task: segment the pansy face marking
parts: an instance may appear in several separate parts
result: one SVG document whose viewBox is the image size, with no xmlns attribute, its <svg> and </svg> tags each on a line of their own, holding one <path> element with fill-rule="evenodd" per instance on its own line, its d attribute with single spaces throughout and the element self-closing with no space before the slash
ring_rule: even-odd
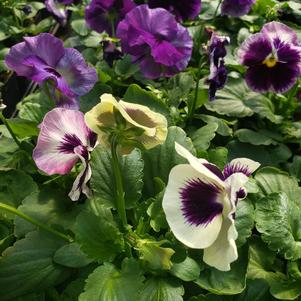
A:
<svg viewBox="0 0 301 301">
<path fill-rule="evenodd" d="M 39 169 L 50 175 L 55 174 L 59 174 L 63 175 L 69 173 L 78 160 L 81 160 L 83 167 L 81 171 L 78 175 L 69 194 L 70 198 L 75 201 L 79 198 L 81 192 L 89 196 L 89 188 L 87 184 L 91 176 L 91 169 L 88 163 L 90 157 L 90 153 L 96 145 L 96 136 L 87 126 L 84 121 L 84 115 L 82 112 L 63 108 L 56 108 L 46 114 L 40 128 L 40 132 L 37 144 L 33 152 L 33 158 Z"/>
<path fill-rule="evenodd" d="M 237 259 L 237 250 L 235 242 L 238 234 L 235 228 L 235 217 L 236 205 L 238 201 L 246 197 L 246 191 L 243 186 L 247 183 L 249 176 L 259 167 L 259 163 L 245 158 L 234 159 L 228 164 L 222 173 L 215 165 L 203 159 L 199 159 L 195 157 L 183 147 L 176 143 L 176 149 L 179 154 L 188 160 L 189 164 L 181 164 L 176 166 L 171 170 L 168 183 L 165 192 L 162 205 L 169 225 L 176 238 L 188 247 L 199 249 L 204 249 L 204 255 L 203 260 L 209 265 L 223 271 L 230 270 L 230 263 Z"/>
<path fill-rule="evenodd" d="M 246 77 L 246 82 L 251 89 L 257 92 L 265 92 L 269 91 L 279 93 L 287 92 L 296 82 L 301 73 L 301 45 L 295 32 L 290 28 L 284 24 L 277 22 L 271 22 L 266 24 L 265 24 L 260 32 L 250 36 L 242 45 L 238 51 L 238 56 L 241 64 L 245 65 L 247 68 Z"/>
</svg>

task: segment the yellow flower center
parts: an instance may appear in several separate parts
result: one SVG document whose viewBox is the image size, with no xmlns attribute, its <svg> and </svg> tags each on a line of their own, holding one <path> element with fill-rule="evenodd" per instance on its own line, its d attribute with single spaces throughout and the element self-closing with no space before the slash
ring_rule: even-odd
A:
<svg viewBox="0 0 301 301">
<path fill-rule="evenodd" d="M 264 63 L 267 67 L 271 68 L 274 67 L 277 63 L 278 61 L 276 57 L 272 55 L 272 56 L 267 57 L 262 63 L 263 65 Z"/>
</svg>

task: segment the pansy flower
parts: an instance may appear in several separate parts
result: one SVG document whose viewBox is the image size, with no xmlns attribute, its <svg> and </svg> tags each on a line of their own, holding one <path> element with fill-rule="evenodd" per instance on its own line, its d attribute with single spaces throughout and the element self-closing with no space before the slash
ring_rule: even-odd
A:
<svg viewBox="0 0 301 301">
<path fill-rule="evenodd" d="M 222 15 L 226 15 L 234 17 L 239 17 L 248 14 L 256 0 L 225 0 L 222 2 L 221 9 L 221 13 Z"/>
<path fill-rule="evenodd" d="M 270 22 L 263 26 L 262 30 L 260 32 L 250 36 L 242 45 L 238 51 L 239 62 L 247 67 L 245 78 L 248 85 L 251 89 L 257 92 L 270 92 L 282 93 L 287 91 L 296 83 L 301 71 L 301 45 L 295 32 L 290 28 L 284 24 L 277 22 Z"/>
<path fill-rule="evenodd" d="M 258 168 L 260 164 L 247 158 L 234 159 L 226 166 L 222 172 L 214 165 L 203 159 L 199 159 L 193 156 L 188 150 L 176 143 L 176 151 L 183 157 L 188 160 L 189 164 L 181 164 L 176 166 L 171 170 L 168 182 L 163 199 L 163 208 L 169 225 L 176 238 L 188 247 L 198 249 L 204 249 L 204 254 L 203 259 L 205 263 L 222 271 L 230 270 L 230 264 L 237 259 L 237 248 L 235 242 L 238 235 L 235 226 L 235 220 L 236 202 L 246 197 L 246 191 L 243 186 L 248 182 L 248 177 Z"/>
<path fill-rule="evenodd" d="M 79 111 L 62 108 L 55 108 L 46 114 L 40 126 L 40 131 L 36 147 L 33 152 L 33 158 L 38 168 L 49 175 L 57 174 L 64 175 L 69 173 L 79 159 L 84 166 L 78 175 L 69 194 L 70 198 L 74 201 L 78 200 L 81 193 L 82 192 L 88 196 L 90 191 L 87 183 L 91 176 L 91 169 L 89 165 L 90 153 L 95 146 L 97 137 L 87 126 L 84 120 L 84 114 Z"/>
<path fill-rule="evenodd" d="M 84 115 L 87 124 L 94 132 L 98 134 L 98 139 L 104 143 L 108 143 L 109 135 L 114 132 L 116 134 L 120 133 L 120 139 L 124 139 L 123 143 L 125 146 L 122 152 L 128 152 L 136 146 L 141 146 L 147 149 L 153 148 L 157 145 L 161 144 L 165 141 L 167 134 L 167 121 L 164 116 L 149 109 L 148 107 L 138 104 L 131 103 L 120 100 L 119 102 L 110 94 L 103 94 L 101 97 L 101 102 Z"/>
<path fill-rule="evenodd" d="M 119 23 L 117 29 L 117 37 L 120 38 L 123 52 L 132 55 L 133 62 L 139 62 L 141 71 L 146 78 L 151 79 L 155 79 L 161 77 L 170 77 L 185 69 L 190 59 L 193 45 L 191 36 L 189 34 L 187 29 L 178 23 L 173 15 L 165 9 L 161 8 L 150 9 L 147 5 L 140 5 L 133 9 L 126 15 L 124 20 Z"/>
<path fill-rule="evenodd" d="M 88 66 L 80 52 L 73 48 L 64 48 L 63 43 L 61 40 L 48 33 L 42 33 L 34 37 L 25 37 L 23 42 L 17 44 L 12 47 L 6 57 L 5 62 L 8 67 L 16 72 L 19 76 L 23 76 L 28 78 L 39 84 L 49 83 L 65 96 L 60 99 L 64 99 L 65 103 L 58 103 L 58 106 L 64 106 L 71 107 L 75 105 L 78 109 L 78 104 L 74 99 L 87 93 L 92 89 L 97 80 L 97 74 L 94 68 Z"/>
<path fill-rule="evenodd" d="M 229 44 L 231 38 L 224 36 L 220 36 L 213 32 L 210 40 L 208 50 L 209 54 L 210 68 L 210 74 L 207 81 L 209 84 L 209 99 L 214 101 L 216 91 L 223 88 L 226 82 L 227 78 L 227 70 L 224 64 L 224 58 L 227 53 L 225 46 Z"/>
<path fill-rule="evenodd" d="M 73 0 L 45 0 L 45 5 L 48 11 L 54 15 L 59 21 L 62 26 L 65 26 L 67 22 L 68 15 L 68 11 L 66 7 L 66 5 L 69 5 L 73 3 L 75 1 Z"/>
<path fill-rule="evenodd" d="M 155 8 L 160 7 L 164 8 L 169 11 L 175 15 L 178 21 L 191 20 L 196 18 L 200 12 L 201 10 L 201 0 L 192 0 L 188 1 L 184 0 L 149 0 L 148 3 L 150 8 Z"/>
<path fill-rule="evenodd" d="M 128 12 L 137 6 L 135 4 L 132 0 L 92 0 L 90 4 L 86 7 L 85 12 L 85 19 L 88 26 L 92 29 L 100 33 L 105 31 L 111 35 L 113 30 L 112 26 L 115 26 L 115 21 L 123 18 L 127 12 Z"/>
</svg>

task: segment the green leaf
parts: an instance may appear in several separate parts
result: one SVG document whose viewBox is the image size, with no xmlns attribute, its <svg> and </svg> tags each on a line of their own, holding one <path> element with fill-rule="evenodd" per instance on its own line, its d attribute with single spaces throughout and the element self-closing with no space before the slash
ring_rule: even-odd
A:
<svg viewBox="0 0 301 301">
<path fill-rule="evenodd" d="M 81 245 L 81 250 L 87 254 L 89 258 L 100 261 L 113 261 L 117 254 L 123 251 L 123 237 L 119 231 L 117 226 L 114 221 L 111 211 L 107 208 L 103 206 L 98 207 L 99 210 L 97 215 L 91 209 L 89 210 L 82 211 L 77 218 L 75 227 L 76 241 Z"/>
<path fill-rule="evenodd" d="M 182 285 L 177 281 L 172 279 L 166 278 L 153 277 L 147 280 L 137 301 L 183 301 L 184 289 Z M 133 301 L 135 300 L 130 300 Z"/>
<path fill-rule="evenodd" d="M 45 224 L 52 225 L 58 225 L 66 229 L 74 230 L 75 218 L 82 209 L 82 205 L 79 205 L 72 202 L 65 192 L 60 190 L 55 186 L 51 187 L 44 187 L 41 191 L 37 191 L 29 195 L 17 209 L 22 212 L 39 221 Z M 18 237 L 22 237 L 27 233 L 36 229 L 36 226 L 19 217 L 15 217 L 15 235 Z"/>
<path fill-rule="evenodd" d="M 242 246 L 246 242 L 247 238 L 251 236 L 253 227 L 254 227 L 255 215 L 254 208 L 252 203 L 248 198 L 238 202 L 236 212 L 235 223 L 236 229 L 238 232 L 238 238 L 236 241 L 236 243 L 238 247 Z"/>
<path fill-rule="evenodd" d="M 71 26 L 74 31 L 81 36 L 87 36 L 90 30 L 88 28 L 86 24 L 86 23 L 85 19 L 79 19 L 71 21 Z"/>
<path fill-rule="evenodd" d="M 293 157 L 293 161 L 289 168 L 290 174 L 291 174 L 298 179 L 300 179 L 301 177 L 301 156 L 296 155 Z"/>
<path fill-rule="evenodd" d="M 246 143 L 242 143 L 233 139 L 227 146 L 229 153 L 229 161 L 235 158 L 244 157 L 249 158 L 259 162 L 264 165 L 276 165 L 285 162 L 291 157 L 292 153 L 290 149 L 284 144 L 280 144 L 276 146 L 270 146 L 266 147 L 262 145 L 257 146 L 250 144 Z"/>
<path fill-rule="evenodd" d="M 173 126 L 168 129 L 168 134 L 166 139 L 164 143 L 150 150 L 144 151 L 144 160 L 145 164 L 144 175 L 145 173 L 144 181 L 145 189 L 149 196 L 154 196 L 156 193 L 154 186 L 154 178 L 158 177 L 163 180 L 164 183 L 167 184 L 168 178 L 170 171 L 175 165 L 188 162 L 176 153 L 175 146 L 175 142 L 177 142 L 186 148 L 193 153 L 195 152 L 193 145 L 190 139 L 182 129 L 178 127 Z"/>
<path fill-rule="evenodd" d="M 133 259 L 124 259 L 121 270 L 117 269 L 113 264 L 107 263 L 95 269 L 86 281 L 85 292 L 80 295 L 79 301 L 102 301 L 106 300 L 111 301 L 115 300 L 122 301 L 136 301 L 144 279 L 142 272 L 137 262 Z M 149 300 L 148 298 L 143 300 Z"/>
<path fill-rule="evenodd" d="M 19 118 L 14 118 L 12 119 L 7 119 L 8 123 L 10 126 L 15 135 L 19 138 L 33 137 L 38 136 L 39 130 L 36 123 L 28 120 L 24 120 Z"/>
<path fill-rule="evenodd" d="M 67 267 L 74 268 L 78 268 L 83 267 L 89 264 L 92 260 L 88 259 L 86 255 L 80 250 L 80 246 L 79 245 L 75 243 L 70 243 L 72 244 L 65 245 L 63 246 L 55 252 L 54 257 L 54 261 L 59 264 Z"/>
<path fill-rule="evenodd" d="M 262 239 L 268 244 L 270 249 L 278 252 L 287 259 L 292 260 L 296 260 L 301 258 L 301 207 L 289 199 L 285 193 L 280 193 L 278 194 L 272 194 L 256 202 L 256 218 L 255 216 L 257 230 L 262 234 Z"/>
<path fill-rule="evenodd" d="M 115 67 L 115 71 L 117 75 L 121 76 L 125 79 L 129 78 L 131 76 L 137 72 L 139 71 L 139 64 L 134 64 L 130 55 L 125 55 L 122 59 L 117 61 Z"/>
<path fill-rule="evenodd" d="M 254 92 L 249 89 L 246 84 L 244 80 L 240 79 L 232 79 L 223 89 L 218 91 L 216 95 L 216 100 L 205 104 L 206 108 L 219 114 L 228 116 L 233 117 L 237 117 L 241 118 L 244 117 L 251 116 L 255 113 L 259 114 L 263 118 L 268 118 L 271 122 L 278 123 L 282 120 L 281 116 L 275 115 L 274 112 L 275 110 L 272 102 L 266 97 L 260 94 Z"/>
<path fill-rule="evenodd" d="M 206 150 L 209 148 L 211 140 L 215 137 L 216 134 L 215 134 L 218 127 L 218 124 L 216 123 L 210 123 L 205 126 L 195 131 L 191 136 L 192 141 L 194 145 L 197 150 Z"/>
<path fill-rule="evenodd" d="M 185 257 L 187 258 L 183 261 L 179 263 L 173 263 L 170 273 L 180 279 L 184 281 L 191 281 L 195 280 L 199 277 L 200 273 L 200 267 L 198 263 L 193 259 L 189 257 Z"/>
<path fill-rule="evenodd" d="M 172 267 L 172 263 L 170 259 L 171 257 L 175 252 L 173 249 L 165 247 L 161 247 L 161 245 L 166 242 L 164 241 L 156 241 L 149 239 L 138 239 L 137 242 L 135 249 L 139 252 L 139 257 L 141 260 L 146 262 L 148 268 L 155 270 L 168 270 Z"/>
<path fill-rule="evenodd" d="M 36 184 L 31 177 L 22 171 L 18 170 L 11 170 L 7 171 L 0 171 L 0 202 L 16 207 L 29 195 L 34 192 L 37 192 L 38 188 Z M 1 214 L 5 214 L 3 215 L 6 216 L 12 217 L 11 215 L 1 210 Z"/>
<path fill-rule="evenodd" d="M 278 144 L 274 140 L 269 137 L 266 136 L 259 131 L 260 132 L 256 132 L 248 129 L 239 129 L 239 130 L 235 132 L 235 134 L 240 142 L 249 143 L 253 145 L 265 145 Z"/>
<path fill-rule="evenodd" d="M 228 161 L 228 149 L 224 147 L 219 147 L 212 149 L 208 150 L 208 161 L 216 165 L 222 170 Z"/>
<path fill-rule="evenodd" d="M 296 178 L 291 177 L 286 173 L 276 168 L 270 167 L 261 168 L 256 174 L 255 179 L 264 196 L 265 195 L 268 195 L 273 193 L 284 192 L 290 200 L 294 201 L 297 205 L 301 203 L 301 189 L 298 185 Z"/>
<path fill-rule="evenodd" d="M 61 247 L 65 242 L 45 232 L 39 232 L 35 231 L 30 233 L 23 239 L 16 242 L 13 247 L 8 248 L 3 254 L 3 256 L 0 260 L 0 281 L 1 301 L 13 300 L 17 297 L 30 293 L 34 291 L 37 292 L 42 291 L 47 288 L 51 287 L 60 283 L 69 276 L 69 270 L 59 265 L 53 263 L 53 256 L 57 249 Z"/>
<path fill-rule="evenodd" d="M 137 84 L 133 84 L 128 87 L 128 88 L 124 96 L 123 95 L 123 100 L 129 102 L 138 104 L 143 105 L 148 107 L 152 110 L 163 115 L 168 119 L 169 117 L 169 110 L 167 106 L 164 102 L 151 92 L 143 89 L 138 85 Z"/>
<path fill-rule="evenodd" d="M 246 283 L 246 276 L 248 260 L 248 252 L 247 247 L 243 246 L 239 251 L 238 260 L 231 264 L 231 270 L 227 272 L 223 272 L 216 269 L 212 267 L 208 267 L 203 271 L 201 273 L 200 278 L 195 281 L 196 284 L 212 293 L 220 295 L 226 295 L 237 294 L 243 291 L 245 287 Z"/>
<path fill-rule="evenodd" d="M 116 194 L 115 193 L 116 189 L 115 178 L 113 170 L 111 155 L 110 151 L 107 148 L 99 146 L 94 149 L 91 155 L 91 159 L 90 164 L 93 171 L 91 179 L 91 186 L 95 197 L 101 199 L 111 207 L 115 207 Z M 126 204 L 126 208 L 131 208 L 135 206 L 136 202 L 140 199 L 143 186 L 143 169 L 144 163 L 141 156 L 141 152 L 139 149 L 135 149 L 129 154 L 122 157 L 120 164 L 125 195 L 124 196 Z"/>
<path fill-rule="evenodd" d="M 197 115 L 194 117 L 202 120 L 208 124 L 212 123 L 216 123 L 218 126 L 217 130 L 216 131 L 219 135 L 224 136 L 231 136 L 233 132 L 229 125 L 227 125 L 231 123 L 225 120 L 224 119 L 209 115 L 199 114 L 201 115 Z"/>
</svg>

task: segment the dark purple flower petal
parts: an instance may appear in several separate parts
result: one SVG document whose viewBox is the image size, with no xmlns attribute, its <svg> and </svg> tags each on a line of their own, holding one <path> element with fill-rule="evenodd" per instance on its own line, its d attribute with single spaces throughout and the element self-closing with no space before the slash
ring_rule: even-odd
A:
<svg viewBox="0 0 301 301">
<path fill-rule="evenodd" d="M 148 1 L 150 9 L 151 8 L 155 8 L 160 7 L 164 8 L 172 13 L 176 16 L 179 21 L 181 21 L 189 19 L 194 19 L 197 17 L 201 10 L 201 0 L 188 0 L 190 1 L 182 0 L 150 0 Z"/>
<path fill-rule="evenodd" d="M 122 56 L 122 52 L 116 47 L 115 43 L 107 41 L 103 41 L 102 43 L 103 49 L 103 58 L 108 64 L 111 68 L 113 66 L 113 62 L 116 60 L 120 59 Z"/>
<path fill-rule="evenodd" d="M 134 62 L 140 62 L 140 67 L 142 72 L 146 78 L 154 79 L 163 76 L 172 76 L 186 67 L 191 56 L 192 48 L 192 40 L 186 28 L 182 27 L 169 12 L 161 8 L 151 9 L 146 5 L 140 5 L 132 10 L 126 15 L 125 19 L 118 24 L 117 35 L 121 40 L 122 51 L 131 54 Z"/>
<path fill-rule="evenodd" d="M 224 176 L 223 174 L 217 166 L 208 162 L 209 163 L 203 163 L 203 165 L 207 168 L 219 178 L 222 180 L 224 180 Z"/>
<path fill-rule="evenodd" d="M 115 22 L 119 20 L 124 17 L 127 12 L 128 12 L 136 6 L 132 0 L 92 0 L 90 4 L 86 7 L 85 12 L 85 18 L 86 22 L 90 28 L 100 33 L 105 31 L 111 35 L 112 33 L 112 21 Z M 110 15 L 115 13 L 118 17 L 114 20 L 110 20 Z"/>
<path fill-rule="evenodd" d="M 283 93 L 289 90 L 296 82 L 301 73 L 301 47 L 296 35 L 290 28 L 285 25 L 278 22 L 270 22 L 263 27 L 260 33 L 250 36 L 242 45 L 238 52 L 238 55 L 240 62 L 248 67 L 246 74 L 246 81 L 250 88 L 257 92 L 265 92 L 270 91 L 279 93 Z"/>
<path fill-rule="evenodd" d="M 222 212 L 223 208 L 223 204 L 218 202 L 218 198 L 220 191 L 214 184 L 210 183 L 206 183 L 199 179 L 188 180 L 184 188 L 182 188 L 180 192 L 182 203 L 182 211 L 188 223 L 192 224 L 197 226 L 202 225 L 206 226 L 208 224 L 218 215 Z"/>
<path fill-rule="evenodd" d="M 68 4 L 72 3 L 72 0 L 71 2 L 69 1 L 51 0 L 45 0 L 45 3 L 46 9 L 56 17 L 62 26 L 65 26 L 67 22 L 68 15 L 68 11 L 65 5 Z"/>
<path fill-rule="evenodd" d="M 226 15 L 234 17 L 239 17 L 244 15 L 248 13 L 251 9 L 256 0 L 225 0 L 222 2 L 221 11 L 222 15 Z"/>
</svg>

